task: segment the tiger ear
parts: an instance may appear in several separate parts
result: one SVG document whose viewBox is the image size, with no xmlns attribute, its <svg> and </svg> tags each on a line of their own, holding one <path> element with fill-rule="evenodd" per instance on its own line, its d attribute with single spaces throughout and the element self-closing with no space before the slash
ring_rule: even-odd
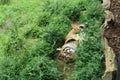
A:
<svg viewBox="0 0 120 80">
<path fill-rule="evenodd" d="M 63 49 L 62 48 L 58 48 L 55 50 L 59 51 Z"/>
</svg>

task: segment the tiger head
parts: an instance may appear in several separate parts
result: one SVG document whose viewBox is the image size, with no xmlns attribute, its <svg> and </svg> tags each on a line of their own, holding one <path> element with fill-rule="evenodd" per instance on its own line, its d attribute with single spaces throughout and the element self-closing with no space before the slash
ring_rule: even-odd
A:
<svg viewBox="0 0 120 80">
<path fill-rule="evenodd" d="M 79 29 L 87 28 L 88 27 L 88 23 L 87 22 L 82 24 L 79 24 L 75 22 L 73 23 L 72 24 L 72 28 L 76 30 L 77 31 L 81 30 Z"/>
<path fill-rule="evenodd" d="M 66 61 L 71 60 L 73 60 L 75 51 L 76 50 L 76 46 L 72 46 L 72 45 L 68 43 L 68 44 L 63 45 L 62 48 L 57 48 L 57 49 L 59 52 L 58 58 L 61 60 L 65 61 L 66 59 Z"/>
</svg>

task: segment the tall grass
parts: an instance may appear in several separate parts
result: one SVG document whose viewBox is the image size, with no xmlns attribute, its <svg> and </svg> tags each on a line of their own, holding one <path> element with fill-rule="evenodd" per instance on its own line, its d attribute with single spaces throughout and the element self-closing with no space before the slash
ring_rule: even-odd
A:
<svg viewBox="0 0 120 80">
<path fill-rule="evenodd" d="M 5 4 L 9 4 L 10 2 L 10 0 L 0 0 L 0 4 L 5 5 Z"/>
</svg>

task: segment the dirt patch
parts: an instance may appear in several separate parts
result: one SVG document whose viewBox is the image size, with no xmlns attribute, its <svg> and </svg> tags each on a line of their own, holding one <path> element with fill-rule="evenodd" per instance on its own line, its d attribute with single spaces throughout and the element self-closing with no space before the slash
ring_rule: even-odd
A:
<svg viewBox="0 0 120 80">
<path fill-rule="evenodd" d="M 69 76 L 71 76 L 71 74 L 74 68 L 74 63 L 70 63 L 66 64 L 65 62 L 58 60 L 57 60 L 59 64 L 57 66 L 58 70 L 62 73 L 61 79 L 59 80 L 68 80 Z"/>
<path fill-rule="evenodd" d="M 6 20 L 2 27 L 0 29 L 0 34 L 4 33 L 4 32 L 6 29 L 7 28 L 10 26 L 11 22 L 11 20 L 9 19 L 7 20 Z"/>
</svg>

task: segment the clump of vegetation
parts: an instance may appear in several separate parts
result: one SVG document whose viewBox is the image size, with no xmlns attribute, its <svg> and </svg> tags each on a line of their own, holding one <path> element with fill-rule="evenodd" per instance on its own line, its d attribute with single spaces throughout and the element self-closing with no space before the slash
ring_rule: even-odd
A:
<svg viewBox="0 0 120 80">
<path fill-rule="evenodd" d="M 5 4 L 9 4 L 10 2 L 10 0 L 0 0 L 0 4 L 5 5 Z"/>
<path fill-rule="evenodd" d="M 69 77 L 69 80 L 101 80 L 101 77 L 103 73 L 102 64 L 101 60 L 103 59 L 103 55 L 100 36 L 100 26 L 102 23 L 103 17 L 103 13 L 102 9 L 99 8 L 99 5 L 100 1 L 92 0 L 44 0 L 46 1 L 40 0 L 33 0 L 27 1 L 23 0 L 19 1 L 12 0 L 10 5 L 1 5 L 0 8 L 2 8 L 2 12 L 0 12 L 0 16 L 2 20 L 0 21 L 0 25 L 4 24 L 5 20 L 9 19 L 11 20 L 11 24 L 7 30 L 6 28 L 6 32 L 1 35 L 0 36 L 0 57 L 0 80 L 12 79 L 13 80 L 27 80 L 25 79 L 34 80 L 61 80 L 62 78 L 62 74 L 57 68 L 57 64 L 58 62 L 53 58 L 57 57 L 54 55 L 57 54 L 56 49 L 57 48 L 62 46 L 64 42 L 64 39 L 66 35 L 72 27 L 71 25 L 71 21 L 76 21 L 76 19 L 79 23 L 88 22 L 89 27 L 85 30 L 84 29 L 85 34 L 86 32 L 85 41 L 81 44 L 84 45 L 79 47 L 76 53 L 74 69 Z"/>
</svg>

